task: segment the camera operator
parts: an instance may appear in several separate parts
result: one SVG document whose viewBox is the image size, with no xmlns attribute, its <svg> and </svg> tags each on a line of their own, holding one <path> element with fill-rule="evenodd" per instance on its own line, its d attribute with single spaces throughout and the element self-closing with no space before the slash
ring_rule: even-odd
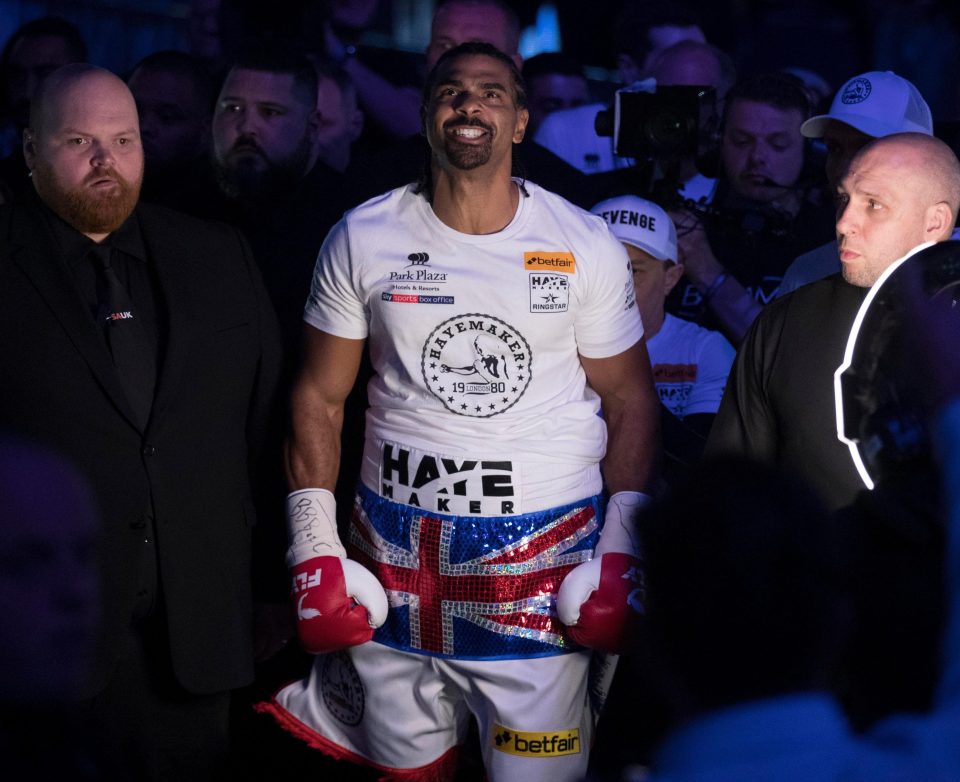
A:
<svg viewBox="0 0 960 782">
<path fill-rule="evenodd" d="M 681 317 L 721 330 L 733 344 L 738 345 L 761 308 L 774 298 L 787 265 L 799 254 L 832 236 L 832 204 L 823 195 L 799 127 L 810 114 L 810 105 L 800 84 L 790 75 L 773 73 L 754 77 L 736 84 L 726 98 L 720 149 L 721 171 L 717 194 L 708 210 L 679 210 L 673 215 L 678 229 L 680 259 L 686 269 L 685 276 L 666 308 Z"/>
<path fill-rule="evenodd" d="M 711 87 L 715 89 L 715 111 L 721 111 L 728 92 L 736 81 L 736 71 L 732 61 L 723 51 L 710 44 L 687 40 L 679 42 L 661 52 L 651 65 L 649 74 L 656 82 L 658 88 L 674 86 Z M 714 197 L 717 184 L 716 178 L 699 172 L 694 155 L 687 155 L 679 160 L 671 187 L 675 185 L 677 194 L 680 199 L 708 205 Z"/>
<path fill-rule="evenodd" d="M 710 85 L 722 93 L 721 78 L 727 77 L 725 86 L 729 87 L 734 81 L 732 61 L 713 47 L 708 45 L 692 11 L 681 4 L 673 2 L 629 3 L 617 19 L 612 32 L 616 54 L 618 78 L 624 87 L 629 88 L 640 80 L 654 77 L 658 85 Z M 595 129 L 596 113 L 606 107 L 600 103 L 590 103 L 554 113 L 535 126 L 536 142 L 588 175 L 630 168 L 634 163 L 629 154 L 616 153 L 612 139 L 598 134 Z M 655 69 L 665 54 L 684 42 L 694 43 L 694 49 L 674 51 L 662 74 Z"/>
</svg>

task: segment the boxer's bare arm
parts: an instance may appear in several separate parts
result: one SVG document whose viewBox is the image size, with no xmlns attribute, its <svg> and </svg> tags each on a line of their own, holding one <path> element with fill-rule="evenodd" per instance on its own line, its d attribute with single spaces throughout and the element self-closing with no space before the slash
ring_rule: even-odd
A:
<svg viewBox="0 0 960 782">
<path fill-rule="evenodd" d="M 605 483 L 611 495 L 620 491 L 638 491 L 653 495 L 658 478 L 661 449 L 659 425 L 659 403 L 653 381 L 648 353 L 644 341 L 640 340 L 634 346 L 615 356 L 599 359 L 580 357 L 588 382 L 601 398 L 601 404 L 608 431 L 608 445 L 603 467 Z"/>
<path fill-rule="evenodd" d="M 340 437 L 343 421 L 344 403 L 355 382 L 361 359 L 364 341 L 337 337 L 307 325 L 304 331 L 304 356 L 299 375 L 293 389 L 291 404 L 292 431 L 287 441 L 285 457 L 288 483 L 291 490 L 306 488 L 321 488 L 333 491 L 339 470 L 340 456 Z"/>
</svg>

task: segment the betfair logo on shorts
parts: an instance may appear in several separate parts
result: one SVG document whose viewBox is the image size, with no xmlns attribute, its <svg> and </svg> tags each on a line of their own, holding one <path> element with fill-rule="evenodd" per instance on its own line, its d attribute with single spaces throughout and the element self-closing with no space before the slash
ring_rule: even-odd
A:
<svg viewBox="0 0 960 782">
<path fill-rule="evenodd" d="M 581 752 L 579 729 L 571 729 L 554 732 L 518 732 L 494 723 L 493 739 L 495 749 L 508 754 L 525 757 L 552 757 L 577 754 Z"/>
<path fill-rule="evenodd" d="M 524 253 L 524 261 L 525 267 L 531 270 L 549 271 L 570 274 L 575 273 L 575 259 L 573 254 L 569 252 L 554 252 L 536 251 Z"/>
</svg>

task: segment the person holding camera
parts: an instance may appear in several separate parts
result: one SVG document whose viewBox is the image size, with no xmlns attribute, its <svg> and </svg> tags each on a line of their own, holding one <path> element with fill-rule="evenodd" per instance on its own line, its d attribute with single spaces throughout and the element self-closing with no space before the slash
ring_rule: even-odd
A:
<svg viewBox="0 0 960 782">
<path fill-rule="evenodd" d="M 803 87 L 790 75 L 775 73 L 755 77 L 736 84 L 727 96 L 719 151 L 721 176 L 716 195 L 709 209 L 679 210 L 672 215 L 677 224 L 680 260 L 685 265 L 685 276 L 666 308 L 680 317 L 718 328 L 737 346 L 762 307 L 774 298 L 787 265 L 797 254 L 832 235 L 829 215 L 832 211 L 818 187 L 799 128 L 811 111 Z"/>
</svg>

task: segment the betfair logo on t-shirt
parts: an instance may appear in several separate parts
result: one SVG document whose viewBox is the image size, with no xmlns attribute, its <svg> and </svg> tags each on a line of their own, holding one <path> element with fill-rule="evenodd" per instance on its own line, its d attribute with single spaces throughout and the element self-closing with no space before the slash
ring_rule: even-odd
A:
<svg viewBox="0 0 960 782">
<path fill-rule="evenodd" d="M 536 251 L 524 253 L 524 264 L 527 269 L 549 271 L 571 274 L 575 273 L 575 259 L 573 254 L 569 252 L 557 252 Z"/>
<path fill-rule="evenodd" d="M 553 757 L 581 753 L 579 729 L 575 728 L 553 732 L 525 732 L 515 731 L 494 723 L 492 734 L 494 749 L 512 755 L 526 757 Z"/>
</svg>

